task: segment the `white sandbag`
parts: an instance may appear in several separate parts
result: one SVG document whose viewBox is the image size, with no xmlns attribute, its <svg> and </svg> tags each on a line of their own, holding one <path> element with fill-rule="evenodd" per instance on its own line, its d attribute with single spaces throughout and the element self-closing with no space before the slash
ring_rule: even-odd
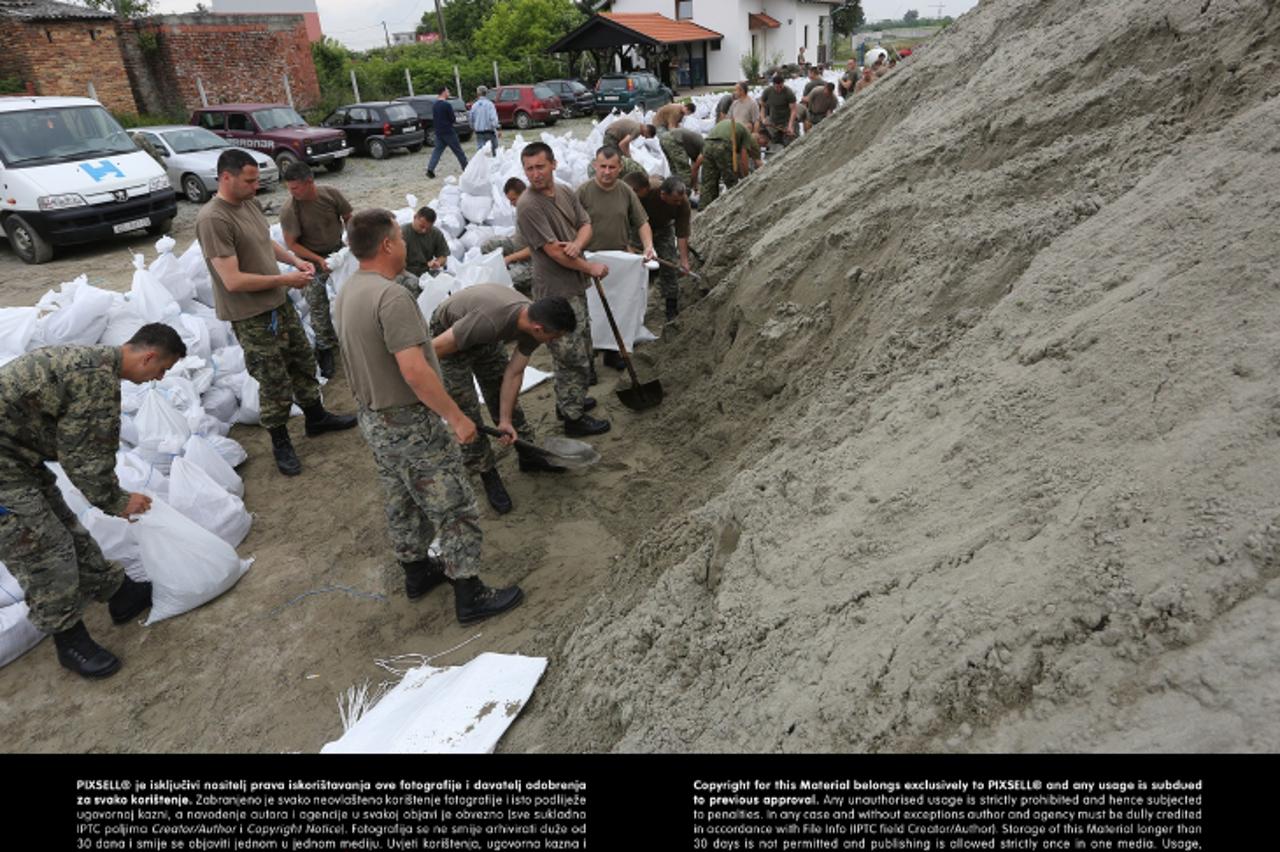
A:
<svg viewBox="0 0 1280 852">
<path fill-rule="evenodd" d="M 455 238 L 459 237 L 463 232 L 464 228 L 463 215 L 460 213 L 449 212 L 440 214 L 435 225 L 448 236 Z"/>
<path fill-rule="evenodd" d="M 117 298 L 109 310 L 106 325 L 98 341 L 100 345 L 120 346 L 127 342 L 146 323 L 138 313 L 135 305 L 123 296 L 117 293 Z"/>
<path fill-rule="evenodd" d="M 546 668 L 547 659 L 508 654 L 484 653 L 462 666 L 439 668 L 423 666 L 409 670 L 400 682 L 368 709 L 358 708 L 342 737 L 325 745 L 320 752 L 329 754 L 362 753 L 491 753 L 521 708 L 526 704 Z M 504 712 L 488 712 L 494 708 L 505 708 Z"/>
<path fill-rule="evenodd" d="M 200 246 L 198 241 L 193 241 L 186 251 L 178 259 L 178 266 L 183 276 L 194 284 L 195 294 L 195 299 L 207 306 L 213 306 L 214 302 L 212 280 Z"/>
<path fill-rule="evenodd" d="M 191 381 L 181 374 L 166 375 L 164 379 L 155 384 L 155 388 L 163 397 L 186 421 L 188 435 L 195 430 L 197 425 L 204 414 L 200 401 L 200 394 Z M 139 430 L 145 446 L 146 438 L 140 422 Z M 141 408 L 137 416 L 142 417 Z M 144 397 L 144 407 L 147 402 Z M 186 437 L 181 440 L 185 443 Z"/>
<path fill-rule="evenodd" d="M 170 475 L 169 505 L 202 527 L 213 533 L 233 547 L 237 546 L 249 532 L 252 520 L 240 498 L 230 493 L 192 461 L 181 457 L 174 459 Z"/>
<path fill-rule="evenodd" d="M 121 417 L 120 440 L 122 444 L 126 444 L 130 447 L 136 446 L 139 440 L 135 423 L 132 416 L 122 413 Z"/>
<path fill-rule="evenodd" d="M 346 247 L 326 259 L 330 269 L 330 278 L 329 285 L 335 294 L 339 293 L 344 285 L 358 269 L 358 260 Z"/>
<path fill-rule="evenodd" d="M 147 323 L 175 320 L 182 311 L 173 296 L 152 274 L 145 266 L 143 255 L 136 254 L 133 261 L 135 268 L 130 295 L 130 301 L 139 316 Z"/>
<path fill-rule="evenodd" d="M 478 224 L 483 223 L 489 216 L 493 206 L 492 198 L 488 196 L 463 195 L 460 206 L 462 214 L 468 222 Z"/>
<path fill-rule="evenodd" d="M 91 504 L 83 494 L 69 479 L 60 464 L 48 461 L 45 466 L 54 473 L 57 487 L 66 505 L 76 516 L 78 521 L 88 532 L 108 560 L 122 563 L 127 570 L 139 563 L 139 557 L 129 522 L 123 518 L 106 514 Z"/>
<path fill-rule="evenodd" d="M 115 473 L 122 489 L 130 492 L 149 493 L 164 497 L 168 494 L 169 483 L 168 476 L 155 465 L 150 463 L 135 451 L 119 451 L 117 455 Z"/>
<path fill-rule="evenodd" d="M 490 193 L 490 165 L 491 157 L 487 148 L 483 149 L 470 159 L 459 181 L 458 187 L 464 195 L 488 197 Z"/>
<path fill-rule="evenodd" d="M 244 483 L 232 466 L 212 445 L 206 438 L 199 435 L 192 435 L 184 447 L 183 458 L 199 467 L 212 479 L 230 493 L 238 497 L 244 497 Z"/>
<path fill-rule="evenodd" d="M 423 277 L 422 282 L 422 291 L 417 301 L 420 310 L 428 325 L 437 306 L 455 292 L 461 288 L 457 280 L 451 275 L 447 273 L 441 273 L 431 278 Z"/>
<path fill-rule="evenodd" d="M 585 255 L 590 261 L 605 263 L 609 268 L 609 274 L 601 282 L 626 347 L 631 350 L 635 342 L 656 339 L 643 325 L 648 293 L 648 271 L 641 255 L 618 251 L 590 252 Z M 617 343 L 595 288 L 591 286 L 586 290 L 594 349 L 617 350 Z"/>
<path fill-rule="evenodd" d="M 209 328 L 203 319 L 189 314 L 181 314 L 163 320 L 178 332 L 186 348 L 188 357 L 196 357 L 207 360 L 211 355 L 211 345 Z"/>
<path fill-rule="evenodd" d="M 25 593 L 17 581 L 8 570 L 4 563 L 0 560 L 0 609 L 21 602 L 25 599 Z"/>
<path fill-rule="evenodd" d="M 0 667 L 15 660 L 40 643 L 46 635 L 37 629 L 29 620 L 27 603 L 23 602 L 0 608 Z"/>
<path fill-rule="evenodd" d="M 251 560 L 240 560 L 232 547 L 216 535 L 204 529 L 162 500 L 155 499 L 149 511 L 139 517 L 133 525 L 146 575 L 153 585 L 152 606 L 146 624 L 150 625 L 200 606 L 229 590 L 250 567 Z"/>
<path fill-rule="evenodd" d="M 218 435 L 204 435 L 205 439 L 234 469 L 248 458 L 247 453 L 239 442 L 231 438 Z"/>
<path fill-rule="evenodd" d="M 138 435 L 137 450 L 142 458 L 166 471 L 172 462 L 173 456 L 180 452 L 191 432 L 190 425 L 184 415 L 173 406 L 158 388 L 153 387 L 148 389 L 134 419 Z"/>
<path fill-rule="evenodd" d="M 240 407 L 238 399 L 234 391 L 225 387 L 213 386 L 202 395 L 201 403 L 206 413 L 220 421 L 228 423 L 234 422 L 235 416 Z"/>
<path fill-rule="evenodd" d="M 250 425 L 256 425 L 260 423 L 260 386 L 257 380 L 246 372 L 244 381 L 239 392 L 240 406 L 235 416 L 235 423 Z"/>
<path fill-rule="evenodd" d="M 86 276 L 80 276 L 73 282 L 63 285 L 64 294 L 71 287 L 71 300 L 69 304 L 40 319 L 36 325 L 42 345 L 66 345 L 70 344 L 91 345 L 97 343 L 106 327 L 109 311 L 114 300 L 112 293 L 87 284 Z"/>
<path fill-rule="evenodd" d="M 17 356 L 25 353 L 36 329 L 38 314 L 38 307 L 16 307 L 14 308 L 0 308 L 0 355 Z"/>
<path fill-rule="evenodd" d="M 220 380 L 225 377 L 235 375 L 246 371 L 246 365 L 243 348 L 236 344 L 214 351 L 211 356 L 210 362 L 214 370 L 214 383 L 221 386 L 226 386 Z M 238 387 L 239 382 L 233 388 Z"/>
<path fill-rule="evenodd" d="M 192 424 L 192 434 L 205 437 L 224 436 L 230 431 L 231 422 L 221 421 L 204 411 Z"/>
<path fill-rule="evenodd" d="M 217 319 L 216 310 L 198 301 L 183 302 L 184 312 L 201 319 L 205 324 L 209 333 L 209 344 L 211 352 L 215 352 L 229 345 L 235 344 L 231 323 Z"/>
<path fill-rule="evenodd" d="M 155 244 L 158 255 L 149 268 L 152 275 L 172 296 L 180 305 L 194 301 L 196 293 L 196 282 L 184 274 L 178 259 L 172 252 L 177 243 L 171 236 L 163 236 Z"/>
<path fill-rule="evenodd" d="M 512 288 L 513 282 L 503 260 L 502 250 L 498 249 L 486 255 L 482 255 L 477 259 L 464 264 L 457 277 L 460 286 L 465 287 L 480 283 L 498 283 Z"/>
</svg>

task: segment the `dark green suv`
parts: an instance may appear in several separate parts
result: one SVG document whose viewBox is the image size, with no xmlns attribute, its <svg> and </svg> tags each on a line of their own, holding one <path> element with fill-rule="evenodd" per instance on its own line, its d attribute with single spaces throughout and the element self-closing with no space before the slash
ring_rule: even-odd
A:
<svg viewBox="0 0 1280 852">
<path fill-rule="evenodd" d="M 594 111 L 599 118 L 616 109 L 625 114 L 638 105 L 645 110 L 653 110 L 672 102 L 674 97 L 670 89 L 660 83 L 652 73 L 645 71 L 622 72 L 601 75 L 596 85 Z"/>
</svg>

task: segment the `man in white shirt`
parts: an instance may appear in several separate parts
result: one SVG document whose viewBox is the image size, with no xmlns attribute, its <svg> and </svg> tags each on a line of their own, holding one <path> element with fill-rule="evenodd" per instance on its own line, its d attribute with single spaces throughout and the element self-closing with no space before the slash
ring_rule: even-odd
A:
<svg viewBox="0 0 1280 852">
<path fill-rule="evenodd" d="M 496 155 L 498 146 L 499 120 L 494 103 L 487 97 L 488 91 L 487 86 L 479 85 L 476 91 L 476 98 L 469 111 L 469 119 L 477 139 L 477 153 L 482 150 L 486 142 L 490 144 L 492 153 Z"/>
</svg>

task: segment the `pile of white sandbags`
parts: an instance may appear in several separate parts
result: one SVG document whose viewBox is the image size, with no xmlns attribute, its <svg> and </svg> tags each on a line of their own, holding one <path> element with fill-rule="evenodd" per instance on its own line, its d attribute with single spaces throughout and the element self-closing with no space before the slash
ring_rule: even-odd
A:
<svg viewBox="0 0 1280 852">
<path fill-rule="evenodd" d="M 2 562 L 0 562 L 0 666 L 4 666 L 37 645 L 46 636 L 29 621 L 28 610 L 23 591 Z"/>
</svg>

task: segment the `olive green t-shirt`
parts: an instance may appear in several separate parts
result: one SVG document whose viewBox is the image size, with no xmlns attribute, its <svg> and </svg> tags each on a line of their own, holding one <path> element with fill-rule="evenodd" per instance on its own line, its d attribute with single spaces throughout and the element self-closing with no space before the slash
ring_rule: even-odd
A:
<svg viewBox="0 0 1280 852">
<path fill-rule="evenodd" d="M 743 125 L 727 119 L 717 124 L 706 137 L 707 142 L 715 141 L 733 144 L 733 134 L 737 135 L 736 146 L 740 152 L 745 148 L 751 158 L 759 158 L 759 144 L 754 134 Z"/>
<path fill-rule="evenodd" d="M 769 123 L 784 127 L 790 122 L 790 107 L 796 103 L 796 96 L 790 88 L 784 85 L 781 92 L 772 85 L 766 87 L 760 97 L 760 101 Z"/>
<path fill-rule="evenodd" d="M 670 132 L 682 146 L 690 160 L 694 160 L 703 153 L 704 143 L 703 135 L 685 128 L 678 128 Z"/>
<path fill-rule="evenodd" d="M 451 328 L 459 351 L 497 342 L 516 342 L 518 351 L 527 356 L 531 355 L 540 344 L 533 337 L 518 331 L 518 320 L 522 309 L 530 305 L 530 300 L 512 288 L 499 284 L 476 284 L 461 290 L 448 298 L 437 307 L 433 318 L 447 328 Z"/>
<path fill-rule="evenodd" d="M 648 217 L 638 198 L 630 187 L 619 179 L 609 191 L 604 189 L 593 179 L 582 184 L 577 191 L 577 197 L 590 216 L 592 227 L 592 237 L 586 248 L 590 251 L 619 250 L 624 251 L 628 248 L 632 231 L 647 223 Z"/>
<path fill-rule="evenodd" d="M 286 287 L 276 287 L 258 291 L 233 293 L 226 288 L 210 260 L 214 258 L 235 257 L 241 272 L 265 275 L 279 275 L 279 268 L 275 256 L 267 219 L 254 198 L 235 205 L 215 195 L 200 211 L 196 220 L 196 234 L 212 280 L 217 319 L 228 321 L 243 320 L 278 308 L 286 300 Z"/>
<path fill-rule="evenodd" d="M 620 118 L 609 125 L 604 134 L 605 141 L 616 146 L 626 137 L 638 138 L 642 135 L 643 125 L 631 119 Z"/>
<path fill-rule="evenodd" d="M 327 186 L 319 186 L 317 190 L 317 198 L 313 201 L 300 201 L 290 196 L 280 213 L 281 230 L 286 237 L 292 237 L 308 250 L 322 255 L 337 251 L 343 244 L 344 227 L 343 218 L 354 212 L 352 206 L 338 190 Z"/>
<path fill-rule="evenodd" d="M 662 201 L 660 194 L 661 179 L 653 178 L 650 183 L 650 191 L 641 201 L 655 234 L 662 228 L 671 223 L 675 224 L 675 234 L 677 238 L 688 238 L 691 233 L 691 206 L 686 196 L 679 205 L 672 205 Z"/>
<path fill-rule="evenodd" d="M 450 250 L 444 234 L 433 224 L 425 234 L 417 233 L 410 222 L 402 226 L 402 235 L 406 245 L 406 269 L 419 277 L 427 271 L 429 262 L 437 258 L 450 256 Z"/>
<path fill-rule="evenodd" d="M 414 346 L 420 346 L 429 364 L 439 375 L 440 369 L 432 347 L 428 328 L 416 303 L 408 290 L 395 281 L 369 271 L 358 271 L 344 285 L 335 303 L 333 311 L 337 322 L 341 352 L 353 396 L 365 407 L 374 410 L 421 403 L 402 375 L 394 354 Z"/>
<path fill-rule="evenodd" d="M 574 192 L 561 184 L 554 183 L 554 196 L 547 196 L 530 189 L 521 195 L 517 207 L 517 230 L 532 251 L 533 295 L 535 299 L 557 296 L 571 298 L 583 295 L 588 283 L 584 273 L 562 266 L 546 253 L 545 246 L 552 242 L 565 242 L 574 240 L 580 227 L 593 221 Z"/>
</svg>

